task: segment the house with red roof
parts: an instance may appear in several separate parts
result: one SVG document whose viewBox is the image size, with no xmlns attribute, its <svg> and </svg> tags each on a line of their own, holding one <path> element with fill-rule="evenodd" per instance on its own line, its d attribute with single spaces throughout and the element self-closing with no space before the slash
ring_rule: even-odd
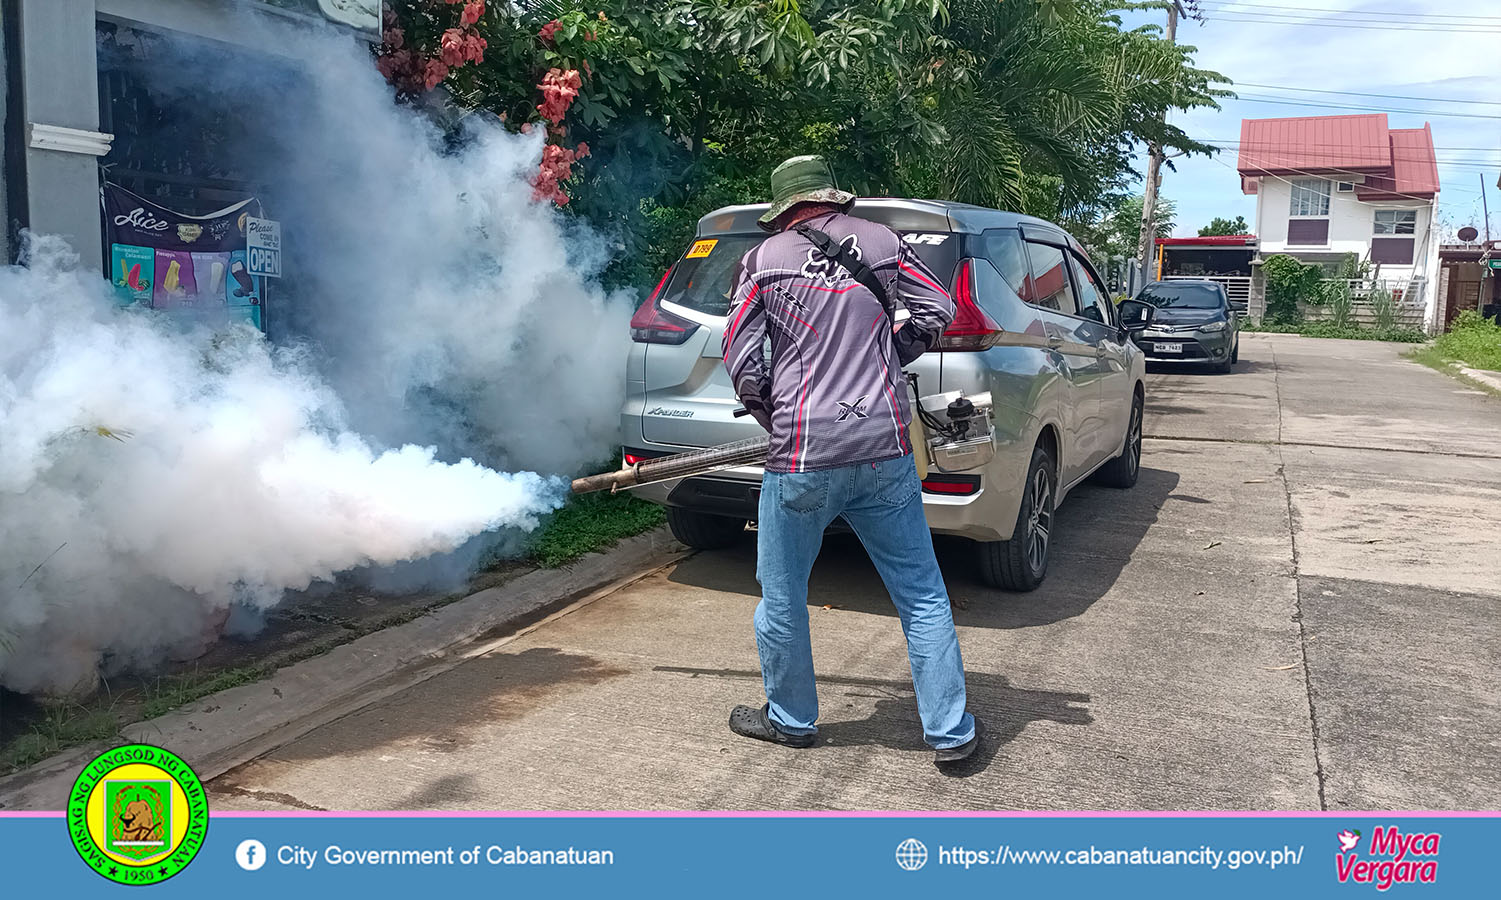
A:
<svg viewBox="0 0 1501 900">
<path fill-rule="evenodd" d="M 1242 122 L 1238 166 L 1243 192 L 1257 196 L 1255 228 L 1262 258 L 1281 253 L 1334 269 L 1349 252 L 1370 265 L 1375 277 L 1402 294 L 1405 304 L 1423 303 L 1429 314 L 1425 321 L 1432 323 L 1438 259 L 1437 231 L 1434 222 L 1440 184 L 1430 125 L 1417 129 L 1392 129 L 1385 113 L 1248 120 Z"/>
</svg>

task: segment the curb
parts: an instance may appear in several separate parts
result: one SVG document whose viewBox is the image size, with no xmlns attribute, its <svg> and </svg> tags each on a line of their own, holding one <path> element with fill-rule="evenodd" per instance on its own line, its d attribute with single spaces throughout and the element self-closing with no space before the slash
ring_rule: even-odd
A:
<svg viewBox="0 0 1501 900">
<path fill-rule="evenodd" d="M 1501 373 L 1491 371 L 1479 370 L 1460 364 L 1456 367 L 1462 374 L 1497 391 L 1501 391 Z"/>
<path fill-rule="evenodd" d="M 495 588 L 479 591 L 409 622 L 365 636 L 313 658 L 282 668 L 265 680 L 212 694 L 157 718 L 131 724 L 120 730 L 126 741 L 159 745 L 187 759 L 204 782 L 280 747 L 325 724 L 493 650 L 553 620 L 592 603 L 673 564 L 692 553 L 660 527 L 559 569 L 538 569 Z M 67 794 L 83 765 L 119 740 L 77 747 L 0 780 L 0 810 L 58 810 L 66 808 Z"/>
</svg>

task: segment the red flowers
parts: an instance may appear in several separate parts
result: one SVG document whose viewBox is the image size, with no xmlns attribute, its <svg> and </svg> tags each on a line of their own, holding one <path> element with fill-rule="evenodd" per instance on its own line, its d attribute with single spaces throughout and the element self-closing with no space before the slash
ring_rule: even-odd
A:
<svg viewBox="0 0 1501 900">
<path fill-rule="evenodd" d="M 581 76 L 577 70 L 563 70 L 553 67 L 545 75 L 542 83 L 537 86 L 543 95 L 543 103 L 537 107 L 542 117 L 556 126 L 561 123 L 569 107 L 578 95 L 581 84 Z"/>
<path fill-rule="evenodd" d="M 472 63 L 477 64 L 483 61 L 487 43 L 475 27 L 485 12 L 485 0 L 444 0 L 449 6 L 463 4 L 458 25 L 444 30 L 436 48 L 431 51 L 409 44 L 399 17 L 388 3 L 383 10 L 384 31 L 382 44 L 377 51 L 376 66 L 383 76 L 402 93 L 414 94 L 431 90 L 439 85 L 453 69 Z"/>
<path fill-rule="evenodd" d="M 573 151 L 558 145 L 550 144 L 543 147 L 543 158 L 534 182 L 533 199 L 537 201 L 548 200 L 559 206 L 566 206 L 570 199 L 562 190 L 561 183 L 571 177 L 571 167 L 574 162 L 589 155 L 589 149 L 586 143 L 581 142 Z"/>
<path fill-rule="evenodd" d="M 544 43 L 551 44 L 555 41 L 554 36 L 560 26 L 559 20 L 552 20 L 544 25 L 538 32 L 539 37 Z"/>
<path fill-rule="evenodd" d="M 566 205 L 570 199 L 560 186 L 570 178 L 573 163 L 590 155 L 590 150 L 586 143 L 580 142 L 572 151 L 559 144 L 549 144 L 543 147 L 543 158 L 533 182 L 533 198 L 537 201 L 549 200 L 560 207 Z M 537 108 L 540 115 L 548 124 L 548 132 L 554 138 L 560 140 L 567 138 L 563 121 L 570 106 L 579 94 L 582 80 L 579 71 L 552 68 L 545 74 L 541 84 L 537 85 L 543 96 L 543 101 Z M 530 130 L 523 126 L 523 131 Z"/>
<path fill-rule="evenodd" d="M 440 40 L 440 57 L 443 63 L 452 66 L 459 65 L 465 60 L 464 39 L 463 33 L 458 28 L 450 28 L 445 31 Z"/>
</svg>

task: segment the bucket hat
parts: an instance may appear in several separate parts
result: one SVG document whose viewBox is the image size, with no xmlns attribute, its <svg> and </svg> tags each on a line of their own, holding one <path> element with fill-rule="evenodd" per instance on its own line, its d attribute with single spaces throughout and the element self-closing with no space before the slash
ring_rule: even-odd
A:
<svg viewBox="0 0 1501 900">
<path fill-rule="evenodd" d="M 778 165 L 771 174 L 772 201 L 770 209 L 758 219 L 758 224 L 765 230 L 774 230 L 776 220 L 784 213 L 798 204 L 814 202 L 838 205 L 847 210 L 856 198 L 854 194 L 837 189 L 832 168 L 821 155 L 805 155 L 790 158 Z"/>
</svg>

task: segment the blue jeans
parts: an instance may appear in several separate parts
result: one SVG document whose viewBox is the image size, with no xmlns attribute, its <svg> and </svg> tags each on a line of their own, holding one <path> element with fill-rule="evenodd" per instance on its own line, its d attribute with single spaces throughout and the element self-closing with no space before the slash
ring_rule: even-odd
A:
<svg viewBox="0 0 1501 900">
<path fill-rule="evenodd" d="M 807 608 L 808 580 L 826 529 L 841 513 L 859 537 L 882 578 L 899 615 L 907 642 L 910 666 L 926 742 L 937 750 L 957 746 L 970 740 L 976 731 L 973 716 L 967 713 L 963 665 L 947 592 L 933 551 L 931 535 L 923 513 L 921 487 L 911 455 L 885 461 L 803 473 L 765 473 L 759 506 L 757 576 L 764 595 L 755 612 L 755 629 L 770 717 L 777 728 L 792 734 L 814 734 L 818 711 Z"/>
</svg>

